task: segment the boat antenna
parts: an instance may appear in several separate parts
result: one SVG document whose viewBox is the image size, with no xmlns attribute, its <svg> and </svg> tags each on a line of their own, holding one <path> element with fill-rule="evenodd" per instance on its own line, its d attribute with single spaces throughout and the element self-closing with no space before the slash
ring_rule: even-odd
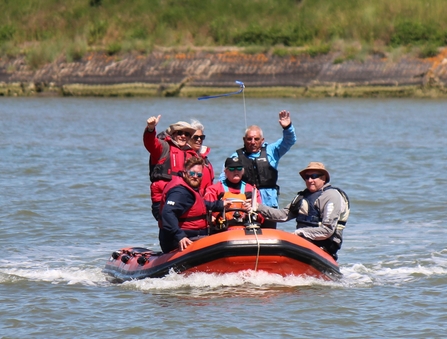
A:
<svg viewBox="0 0 447 339">
<path fill-rule="evenodd" d="M 240 89 L 239 91 L 233 92 L 215 95 L 205 96 L 199 97 L 198 100 L 203 100 L 217 98 L 221 97 L 234 95 L 242 93 L 243 97 L 244 112 L 245 120 L 245 126 L 247 129 L 247 116 L 246 111 L 245 96 L 244 92 L 245 86 L 243 82 L 241 81 L 236 80 L 235 83 L 239 85 Z"/>
<path fill-rule="evenodd" d="M 246 110 L 245 95 L 244 90 L 245 86 L 244 83 L 236 81 L 236 83 L 240 83 L 241 84 L 243 100 L 244 111 L 245 123 L 245 127 L 247 130 L 247 117 Z"/>
</svg>

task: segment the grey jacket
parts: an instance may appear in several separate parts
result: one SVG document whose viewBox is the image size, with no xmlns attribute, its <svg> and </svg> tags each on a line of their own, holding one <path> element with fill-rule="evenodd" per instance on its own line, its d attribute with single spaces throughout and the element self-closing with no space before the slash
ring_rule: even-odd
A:
<svg viewBox="0 0 447 339">
<path fill-rule="evenodd" d="M 320 212 L 320 217 L 322 220 L 318 227 L 301 226 L 297 225 L 297 230 L 294 234 L 301 235 L 312 240 L 318 241 L 327 239 L 333 235 L 336 230 L 341 238 L 344 225 L 339 224 L 339 221 L 346 221 L 349 214 L 348 204 L 339 192 L 335 189 L 328 189 L 321 194 L 315 202 Z M 299 211 L 290 210 L 292 202 L 282 209 L 276 209 L 260 204 L 257 209 L 258 213 L 262 214 L 266 219 L 279 222 L 285 222 L 297 217 L 299 213 L 307 214 L 307 204 L 304 200 Z M 330 185 L 329 184 L 325 184 L 322 189 Z M 303 198 L 298 196 L 293 200 Z"/>
</svg>

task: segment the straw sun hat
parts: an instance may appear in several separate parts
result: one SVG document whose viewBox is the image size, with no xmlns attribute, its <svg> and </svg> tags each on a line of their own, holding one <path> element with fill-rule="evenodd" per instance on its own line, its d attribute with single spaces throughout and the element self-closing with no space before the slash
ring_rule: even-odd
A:
<svg viewBox="0 0 447 339">
<path fill-rule="evenodd" d="M 191 136 L 197 131 L 188 123 L 183 121 L 179 121 L 175 123 L 170 125 L 166 132 L 170 135 L 171 135 L 175 132 L 180 130 L 189 132 L 191 135 Z"/>
<path fill-rule="evenodd" d="M 330 180 L 330 175 L 328 171 L 326 169 L 323 163 L 319 162 L 310 162 L 307 166 L 306 168 L 302 169 L 299 173 L 301 177 L 305 180 L 304 175 L 306 172 L 311 170 L 321 172 L 325 174 L 326 178 L 326 182 L 329 182 Z"/>
</svg>

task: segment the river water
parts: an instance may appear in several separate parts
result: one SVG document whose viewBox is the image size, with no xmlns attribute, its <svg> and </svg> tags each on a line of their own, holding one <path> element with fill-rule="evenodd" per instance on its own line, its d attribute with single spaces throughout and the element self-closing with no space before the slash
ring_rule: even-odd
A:
<svg viewBox="0 0 447 339">
<path fill-rule="evenodd" d="M 0 99 L 0 241 L 3 254 L 0 259 L 0 338 L 273 338 L 444 338 L 447 319 L 447 255 L 445 229 L 447 198 L 447 101 L 399 99 L 381 100 L 353 99 L 247 99 L 245 107 L 241 96 L 200 101 L 189 99 L 9 98 Z M 212 148 L 211 159 L 218 173 L 225 158 L 242 145 L 242 135 L 247 123 L 262 126 L 267 142 L 274 142 L 282 135 L 276 114 L 283 109 L 290 110 L 297 135 L 297 143 L 280 161 L 281 206 L 285 206 L 304 185 L 297 172 L 311 161 L 323 161 L 330 171 L 333 185 L 343 188 L 350 196 L 352 207 L 339 260 L 343 277 L 340 282 L 324 282 L 307 278 L 278 276 L 255 272 L 218 276 L 198 274 L 187 277 L 175 274 L 162 278 L 111 284 L 101 271 L 112 250 L 132 245 L 158 249 L 157 228 L 150 212 L 148 154 L 142 143 L 142 133 L 148 116 L 161 114 L 160 131 L 174 121 L 196 118 L 205 125 L 206 144 Z M 295 226 L 289 221 L 278 226 L 291 232 Z"/>
</svg>

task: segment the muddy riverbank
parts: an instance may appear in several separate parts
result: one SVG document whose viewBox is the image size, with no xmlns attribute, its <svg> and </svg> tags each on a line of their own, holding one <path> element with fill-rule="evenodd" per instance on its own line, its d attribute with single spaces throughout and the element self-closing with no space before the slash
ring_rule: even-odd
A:
<svg viewBox="0 0 447 339">
<path fill-rule="evenodd" d="M 437 56 L 429 59 L 418 59 L 403 56 L 396 60 L 380 55 L 371 56 L 361 61 L 342 61 L 334 54 L 312 57 L 305 55 L 279 57 L 262 53 L 254 54 L 246 54 L 230 49 L 219 51 L 155 51 L 148 55 L 107 56 L 101 53 L 92 53 L 77 61 L 71 62 L 57 60 L 38 69 L 31 69 L 23 56 L 13 60 L 0 58 L 0 96 L 58 95 L 65 96 L 177 96 L 190 97 L 228 92 L 229 88 L 237 89 L 236 80 L 243 81 L 246 87 L 245 92 L 246 96 L 279 97 L 325 97 L 330 96 L 353 97 L 447 97 L 447 48 Z"/>
</svg>

